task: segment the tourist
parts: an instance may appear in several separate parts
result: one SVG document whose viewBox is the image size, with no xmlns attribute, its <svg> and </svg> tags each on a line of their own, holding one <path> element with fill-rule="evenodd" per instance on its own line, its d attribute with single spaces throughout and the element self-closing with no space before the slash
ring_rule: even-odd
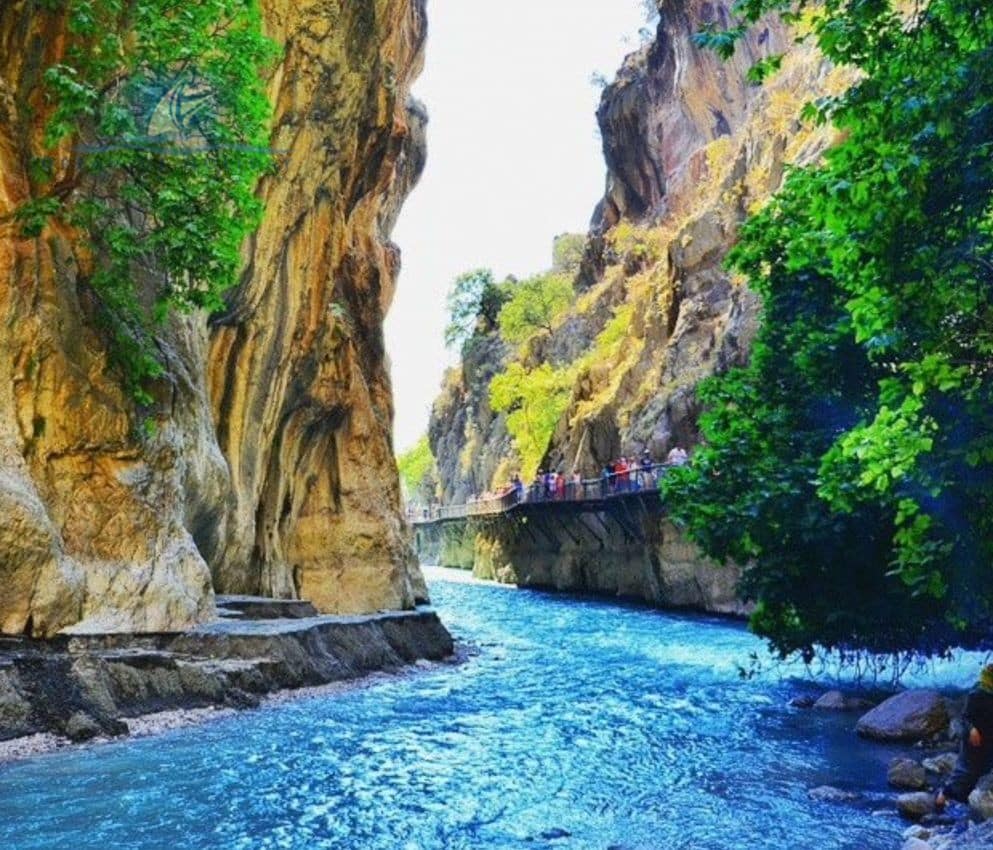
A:
<svg viewBox="0 0 993 850">
<path fill-rule="evenodd" d="M 630 486 L 632 490 L 637 491 L 641 488 L 642 484 L 641 473 L 641 469 L 637 459 L 633 458 L 630 462 L 629 468 Z"/>
<path fill-rule="evenodd" d="M 681 466 L 686 464 L 689 459 L 687 452 L 679 446 L 675 446 L 670 451 L 667 457 L 666 464 L 673 466 Z"/>
<path fill-rule="evenodd" d="M 643 451 L 640 460 L 644 483 L 648 487 L 654 486 L 656 482 L 654 472 L 654 460 L 647 446 Z"/>
<path fill-rule="evenodd" d="M 611 465 L 608 463 L 603 468 L 601 474 L 601 497 L 605 497 L 609 494 L 611 486 L 613 473 Z"/>
<path fill-rule="evenodd" d="M 555 498 L 561 501 L 565 500 L 566 490 L 566 480 L 563 473 L 560 469 L 555 477 Z"/>
<path fill-rule="evenodd" d="M 982 668 L 977 686 L 969 693 L 963 714 L 964 732 L 957 764 L 948 784 L 938 793 L 935 803 L 939 808 L 943 808 L 949 799 L 967 803 L 969 795 L 983 776 L 993 770 L 993 663 Z"/>
<path fill-rule="evenodd" d="M 629 490 L 629 469 L 626 457 L 622 456 L 618 461 L 616 466 L 617 484 L 618 491 L 623 492 Z"/>
<path fill-rule="evenodd" d="M 582 477 L 578 471 L 574 471 L 569 486 L 569 498 L 573 500 L 577 500 L 581 498 L 583 493 L 582 486 Z"/>
</svg>

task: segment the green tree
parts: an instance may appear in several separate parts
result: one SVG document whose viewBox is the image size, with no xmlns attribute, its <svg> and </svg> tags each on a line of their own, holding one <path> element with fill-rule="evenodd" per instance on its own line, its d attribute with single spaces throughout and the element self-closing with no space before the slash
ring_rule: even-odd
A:
<svg viewBox="0 0 993 850">
<path fill-rule="evenodd" d="M 553 242 L 553 271 L 557 273 L 574 274 L 578 271 L 584 256 L 587 238 L 584 234 L 572 233 L 567 233 L 556 236 Z"/>
<path fill-rule="evenodd" d="M 449 321 L 444 333 L 446 346 L 462 348 L 475 334 L 489 332 L 496 328 L 500 311 L 507 297 L 503 287 L 495 282 L 492 270 L 478 269 L 461 274 L 454 282 L 447 298 Z"/>
<path fill-rule="evenodd" d="M 270 110 L 261 73 L 277 54 L 273 44 L 264 38 L 256 0 L 193 0 L 179 4 L 169 0 L 74 0 L 66 5 L 69 44 L 62 62 L 46 70 L 44 78 L 55 106 L 44 140 L 50 151 L 65 142 L 74 148 L 70 174 L 57 176 L 52 155 L 32 162 L 32 198 L 18 213 L 26 236 L 39 236 L 49 216 L 58 216 L 80 229 L 88 240 L 96 263 L 88 281 L 113 341 L 112 352 L 138 402 L 151 403 L 144 382 L 162 373 L 154 338 L 156 328 L 170 312 L 221 308 L 223 292 L 237 281 L 243 238 L 257 226 L 262 211 L 254 192 L 259 177 L 272 163 L 267 148 Z"/>
<path fill-rule="evenodd" d="M 498 319 L 501 336 L 508 342 L 517 344 L 525 342 L 540 332 L 552 333 L 556 319 L 570 306 L 574 298 L 574 292 L 571 281 L 567 275 L 550 273 L 536 276 L 515 284 L 509 288 L 509 298 L 500 310 Z"/>
<path fill-rule="evenodd" d="M 548 448 L 551 437 L 570 400 L 575 375 L 571 369 L 556 369 L 546 362 L 530 371 L 519 363 L 512 363 L 506 370 L 493 378 L 490 385 L 490 406 L 496 412 L 507 412 L 507 426 L 521 459 L 523 477 L 529 478 L 534 475 Z"/>
<path fill-rule="evenodd" d="M 425 492 L 425 484 L 430 485 L 433 490 L 435 460 L 426 434 L 409 450 L 399 455 L 397 459 L 399 473 L 408 498 L 415 499 L 426 499 L 434 494 Z"/>
<path fill-rule="evenodd" d="M 993 103 L 993 10 L 982 0 L 933 0 L 908 20 L 889 2 L 826 1 L 815 14 L 814 33 L 820 48 L 834 63 L 858 66 L 864 78 L 844 96 L 811 106 L 808 117 L 832 121 L 847 134 L 818 167 L 792 171 L 777 199 L 747 224 L 730 260 L 763 299 L 763 323 L 748 366 L 711 381 L 700 390 L 707 411 L 700 421 L 705 440 L 691 467 L 674 473 L 663 486 L 671 510 L 709 554 L 748 564 L 743 588 L 758 604 L 752 626 L 782 652 L 812 652 L 814 645 L 887 651 L 912 649 L 935 653 L 951 645 L 979 645 L 993 633 Z M 700 40 L 728 56 L 747 25 L 772 9 L 794 14 L 807 3 L 744 0 L 735 6 L 744 21 L 732 31 L 704 33 Z"/>
</svg>

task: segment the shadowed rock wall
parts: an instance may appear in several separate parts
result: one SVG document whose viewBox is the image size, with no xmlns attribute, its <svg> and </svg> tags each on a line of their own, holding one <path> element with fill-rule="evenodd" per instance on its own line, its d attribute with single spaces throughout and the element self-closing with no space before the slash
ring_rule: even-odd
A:
<svg viewBox="0 0 993 850">
<path fill-rule="evenodd" d="M 741 570 L 707 563 L 666 518 L 657 497 L 634 496 L 615 499 L 597 507 L 562 504 L 523 505 L 504 516 L 440 521 L 415 527 L 415 540 L 422 562 L 470 570 L 475 577 L 528 587 L 634 599 L 665 609 L 687 609 L 712 613 L 744 615 L 748 610 L 735 593 Z"/>
</svg>

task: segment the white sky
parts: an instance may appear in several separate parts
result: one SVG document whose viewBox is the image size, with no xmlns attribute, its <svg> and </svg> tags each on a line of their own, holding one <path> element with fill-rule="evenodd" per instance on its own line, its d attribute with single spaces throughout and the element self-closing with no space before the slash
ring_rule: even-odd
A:
<svg viewBox="0 0 993 850">
<path fill-rule="evenodd" d="M 566 231 L 584 232 L 604 186 L 605 169 L 594 115 L 601 93 L 589 82 L 594 70 L 612 78 L 624 55 L 638 46 L 638 31 L 645 23 L 643 2 L 634 0 L 429 0 L 429 32 L 426 69 L 413 90 L 430 111 L 428 164 L 421 182 L 405 206 L 393 237 L 404 253 L 397 297 L 385 327 L 397 412 L 395 432 L 397 451 L 408 449 L 426 430 L 430 407 L 438 392 L 444 369 L 457 358 L 444 349 L 445 297 L 453 279 L 464 270 L 491 267 L 499 279 L 508 274 L 524 276 L 550 266 L 553 236 Z"/>
</svg>

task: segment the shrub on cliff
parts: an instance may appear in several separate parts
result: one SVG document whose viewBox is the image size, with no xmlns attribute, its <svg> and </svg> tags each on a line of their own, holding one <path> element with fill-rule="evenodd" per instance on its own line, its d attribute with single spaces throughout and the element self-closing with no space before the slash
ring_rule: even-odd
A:
<svg viewBox="0 0 993 850">
<path fill-rule="evenodd" d="M 813 29 L 821 50 L 835 63 L 856 66 L 865 76 L 849 93 L 809 108 L 808 117 L 834 121 L 847 135 L 819 167 L 792 172 L 775 201 L 749 222 L 729 262 L 763 298 L 763 323 L 749 364 L 702 387 L 704 440 L 691 468 L 674 473 L 664 486 L 671 510 L 709 554 L 749 564 L 743 589 L 759 603 L 752 625 L 781 652 L 810 651 L 816 644 L 886 651 L 983 644 L 993 633 L 993 15 L 986 0 L 933 0 L 908 20 L 891 3 L 831 0 L 816 8 Z M 736 5 L 746 22 L 732 32 L 710 32 L 701 38 L 727 55 L 745 26 L 770 10 L 796 11 L 807 4 L 770 0 L 744 0 Z"/>
</svg>

